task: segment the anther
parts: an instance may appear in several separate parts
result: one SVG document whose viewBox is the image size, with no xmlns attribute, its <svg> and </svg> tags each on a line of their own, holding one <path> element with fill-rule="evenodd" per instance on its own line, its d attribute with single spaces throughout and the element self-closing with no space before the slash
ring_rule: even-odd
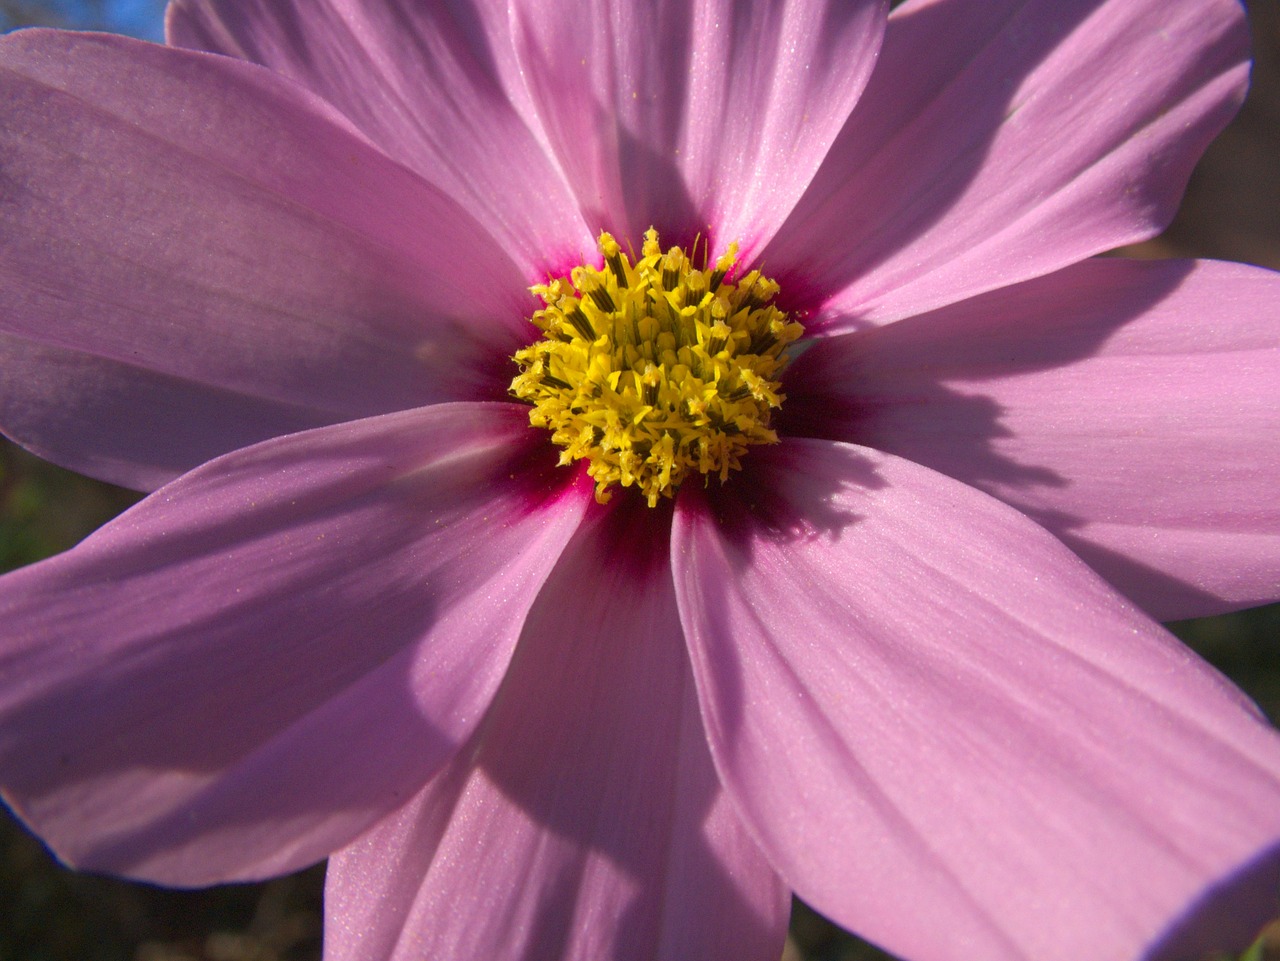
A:
<svg viewBox="0 0 1280 961">
<path fill-rule="evenodd" d="M 532 320 L 545 336 L 514 356 L 520 371 L 511 384 L 511 394 L 531 404 L 530 424 L 551 430 L 552 442 L 562 447 L 561 464 L 585 459 L 600 502 L 609 501 L 612 486 L 636 487 L 650 506 L 673 494 L 688 476 L 699 473 L 725 481 L 752 445 L 777 442 L 769 425 L 770 411 L 783 401 L 779 379 L 787 360 L 784 350 L 803 330 L 769 303 L 778 287 L 754 270 L 737 285 L 728 280 L 736 262 L 736 244 L 715 261 L 715 270 L 695 266 L 679 246 L 663 252 L 653 228 L 645 232 L 641 256 L 633 265 L 610 234 L 598 238 L 605 268 L 578 266 L 566 277 L 532 288 L 547 306 L 533 313 Z M 604 316 L 592 320 L 584 308 L 587 297 Z"/>
<path fill-rule="evenodd" d="M 602 233 L 599 240 L 600 246 L 606 261 L 620 288 L 626 289 L 629 285 L 627 279 L 620 246 L 613 237 L 606 233 Z"/>
<path fill-rule="evenodd" d="M 663 266 L 663 288 L 667 291 L 674 291 L 679 284 L 683 259 L 680 255 L 678 248 L 673 248 L 665 255 Z"/>
<path fill-rule="evenodd" d="M 641 379 L 642 383 L 642 397 L 644 405 L 652 407 L 657 404 L 662 377 L 656 367 L 648 365 Z"/>
<path fill-rule="evenodd" d="M 726 346 L 731 329 L 723 321 L 718 319 L 712 326 L 710 335 L 707 341 L 707 353 L 714 357 L 720 353 Z"/>
<path fill-rule="evenodd" d="M 576 303 L 567 314 L 566 318 L 578 333 L 587 341 L 594 342 L 597 335 L 589 319 Z"/>
<path fill-rule="evenodd" d="M 593 301 L 600 310 L 606 313 L 613 313 L 617 309 L 614 301 L 606 288 L 601 285 L 594 288 L 588 292 Z"/>
<path fill-rule="evenodd" d="M 728 272 L 735 263 L 738 250 L 738 244 L 734 242 L 729 245 L 728 251 L 717 260 L 715 269 L 710 278 L 709 289 L 713 294 L 718 291 Z"/>
</svg>

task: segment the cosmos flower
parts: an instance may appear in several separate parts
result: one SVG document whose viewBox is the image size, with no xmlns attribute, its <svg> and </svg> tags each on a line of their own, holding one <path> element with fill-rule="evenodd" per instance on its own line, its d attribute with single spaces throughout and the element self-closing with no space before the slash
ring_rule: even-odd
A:
<svg viewBox="0 0 1280 961">
<path fill-rule="evenodd" d="M 17 442 L 73 469 L 154 493 L 70 552 L 0 579 L 0 783 L 10 806 L 71 865 L 177 886 L 264 878 L 329 857 L 325 953 L 328 959 L 777 959 L 792 890 L 850 929 L 912 961 L 1170 958 L 1248 937 L 1275 908 L 1280 845 L 1280 739 L 1246 699 L 1155 622 L 1252 605 L 1278 596 L 1277 276 L 1234 264 L 1089 258 L 1154 233 L 1170 218 L 1195 158 L 1236 108 L 1247 80 L 1247 36 L 1236 0 L 919 0 L 887 12 L 877 0 L 601 0 L 175 0 L 166 48 L 112 37 L 29 30 L 0 40 L 1 426 Z"/>
</svg>

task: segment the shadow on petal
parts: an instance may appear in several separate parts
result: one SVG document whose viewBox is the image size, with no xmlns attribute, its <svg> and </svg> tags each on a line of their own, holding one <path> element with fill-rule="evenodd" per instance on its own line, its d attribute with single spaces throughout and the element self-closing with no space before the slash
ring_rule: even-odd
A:
<svg viewBox="0 0 1280 961">
<path fill-rule="evenodd" d="M 400 919 L 416 952 L 516 959 L 605 956 L 622 961 L 685 956 L 732 961 L 776 958 L 784 936 L 787 898 L 725 801 L 706 746 L 675 603 L 668 559 L 670 507 L 651 511 L 638 497 L 617 495 L 609 505 L 596 505 L 557 565 L 530 613 L 506 678 L 470 747 L 461 755 L 475 758 L 417 887 L 416 904 Z M 487 921 L 472 925 L 456 911 L 455 897 L 440 895 L 466 888 L 469 908 Z"/>
<path fill-rule="evenodd" d="M 786 372 L 784 383 L 787 399 L 778 417 L 778 431 L 787 436 L 824 438 L 860 444 L 904 456 L 981 488 L 985 481 L 1016 488 L 1065 487 L 1068 478 L 1052 466 L 1022 462 L 1001 449 L 997 441 L 1015 436 L 1001 421 L 1006 411 L 996 399 L 983 393 L 982 383 L 1032 375 L 1067 367 L 1096 356 L 1106 343 L 1176 291 L 1192 270 L 1192 261 L 1168 262 L 1143 285 L 1124 285 L 1123 277 L 1106 288 L 1106 296 L 1054 308 L 1073 293 L 1102 287 L 1094 274 L 1123 270 L 1123 261 L 1095 261 L 1074 269 L 881 327 L 813 341 Z M 1027 336 L 1026 327 L 1034 322 L 1035 336 Z M 1064 398 L 1044 397 L 1046 405 Z"/>
<path fill-rule="evenodd" d="M 0 580 L 0 673 L 25 682 L 0 686 L 0 773 L 8 800 L 65 858 L 84 867 L 185 886 L 260 877 L 317 861 L 411 797 L 473 731 L 506 669 L 526 609 L 579 519 L 584 498 L 515 405 L 442 405 L 275 440 L 222 458 L 162 489 L 68 553 Z"/>
<path fill-rule="evenodd" d="M 785 441 L 774 447 L 755 447 L 745 456 L 742 469 L 722 485 L 713 479 L 704 488 L 691 481 L 687 493 L 680 494 L 701 509 L 710 510 L 723 535 L 739 549 L 744 562 L 750 560 L 753 543 L 758 539 L 781 543 L 819 538 L 838 540 L 846 528 L 858 522 L 860 515 L 836 503 L 848 489 L 874 490 L 884 485 L 872 462 L 849 445 L 834 446 L 829 460 L 838 464 L 838 470 L 815 471 L 803 448 Z"/>
<path fill-rule="evenodd" d="M 1242 950 L 1259 934 L 1259 924 L 1280 912 L 1280 844 L 1261 853 L 1251 862 L 1207 891 L 1178 919 L 1174 922 L 1156 944 L 1142 955 L 1141 961 L 1178 961 L 1213 956 L 1224 949 L 1233 951 Z"/>
</svg>

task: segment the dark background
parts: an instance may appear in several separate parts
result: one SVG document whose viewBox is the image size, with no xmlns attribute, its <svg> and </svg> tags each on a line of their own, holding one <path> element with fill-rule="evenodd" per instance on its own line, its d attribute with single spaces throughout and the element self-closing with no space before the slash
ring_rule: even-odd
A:
<svg viewBox="0 0 1280 961">
<path fill-rule="evenodd" d="M 0 961 L 314 961 L 320 957 L 322 866 L 262 885 L 230 886 L 198 892 L 177 892 L 70 872 L 61 867 L 0 808 Z M 1210 149 L 1196 171 L 1180 215 L 1164 236 L 1123 253 L 1143 257 L 1201 256 L 1243 261 L 1280 270 L 1280 4 L 1275 0 L 1249 0 L 1256 59 L 1252 91 L 1239 117 Z M 65 549 L 136 500 L 138 495 L 79 477 L 37 460 L 0 438 L 0 571 L 12 569 Z M 1172 625 L 1173 630 L 1249 692 L 1275 721 L 1280 709 L 1280 604 L 1251 611 Z M 162 0 L 0 0 L 0 31 L 33 24 L 109 30 L 157 40 L 161 37 Z M 882 957 L 798 903 L 784 961 L 868 961 Z M 1269 929 L 1262 954 L 1268 961 L 1280 961 L 1280 924 Z"/>
</svg>

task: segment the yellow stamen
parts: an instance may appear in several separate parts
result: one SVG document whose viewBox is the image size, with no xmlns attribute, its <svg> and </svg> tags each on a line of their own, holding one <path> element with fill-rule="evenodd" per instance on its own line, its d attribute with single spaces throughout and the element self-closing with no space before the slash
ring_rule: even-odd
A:
<svg viewBox="0 0 1280 961">
<path fill-rule="evenodd" d="M 753 270 L 735 283 L 728 280 L 738 257 L 735 243 L 709 268 L 697 269 L 680 246 L 662 252 L 654 228 L 645 233 L 642 255 L 634 265 L 609 233 L 599 235 L 603 267 L 578 266 L 570 275 L 531 288 L 546 304 L 531 317 L 544 338 L 514 355 L 520 372 L 511 383 L 511 394 L 531 404 L 530 424 L 552 431 L 552 441 L 562 448 L 561 465 L 586 458 L 599 502 L 608 502 L 612 485 L 637 486 L 651 507 L 671 495 L 691 472 L 727 479 L 751 444 L 776 443 L 777 435 L 769 429 L 770 411 L 782 403 L 779 378 L 786 363 L 785 347 L 801 335 L 804 329 L 771 304 L 779 285 Z"/>
</svg>

